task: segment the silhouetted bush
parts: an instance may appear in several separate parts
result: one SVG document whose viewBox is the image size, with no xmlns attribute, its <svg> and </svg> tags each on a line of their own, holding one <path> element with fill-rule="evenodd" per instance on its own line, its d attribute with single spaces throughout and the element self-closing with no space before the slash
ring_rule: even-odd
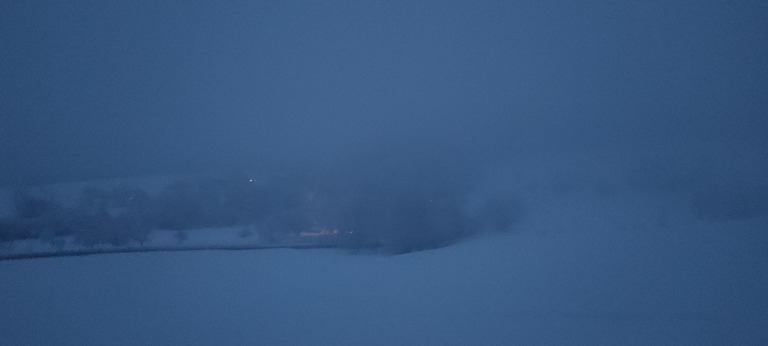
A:
<svg viewBox="0 0 768 346">
<path fill-rule="evenodd" d="M 332 178 L 296 176 L 273 180 L 272 186 L 250 184 L 246 181 L 208 178 L 178 180 L 155 195 L 150 195 L 141 189 L 126 187 L 108 189 L 85 188 L 74 205 L 65 207 L 53 199 L 27 194 L 17 195 L 15 217 L 0 222 L 0 240 L 35 238 L 54 241 L 57 236 L 71 235 L 77 243 L 89 246 L 100 244 L 124 245 L 132 242 L 143 243 L 153 229 L 176 230 L 176 238 L 181 244 L 186 238 L 186 230 L 235 226 L 254 227 L 260 238 L 276 242 L 297 237 L 303 232 L 332 232 L 314 240 L 352 249 L 382 247 L 395 254 L 447 246 L 482 230 L 507 230 L 519 219 L 521 207 L 514 200 L 500 198 L 490 199 L 477 215 L 482 221 L 469 216 L 462 207 L 464 191 L 455 189 L 449 179 L 433 179 L 427 174 L 410 175 L 381 167 L 376 171 L 367 171 L 372 177 L 364 178 L 339 175 Z M 248 237 L 251 229 L 240 233 L 240 237 Z"/>
<path fill-rule="evenodd" d="M 101 244 L 124 245 L 131 241 L 143 242 L 155 225 L 151 199 L 144 191 L 135 188 L 119 187 L 108 190 L 89 188 L 83 190 L 78 204 L 70 212 L 69 225 L 76 230 L 76 242 L 87 245 Z"/>
</svg>

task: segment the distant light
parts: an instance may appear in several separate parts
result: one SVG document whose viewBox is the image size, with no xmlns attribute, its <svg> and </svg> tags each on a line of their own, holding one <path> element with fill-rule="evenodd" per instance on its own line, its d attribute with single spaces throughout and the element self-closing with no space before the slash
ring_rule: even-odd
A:
<svg viewBox="0 0 768 346">
<path fill-rule="evenodd" d="M 249 179 L 249 182 L 253 182 L 254 180 L 253 179 Z"/>
</svg>

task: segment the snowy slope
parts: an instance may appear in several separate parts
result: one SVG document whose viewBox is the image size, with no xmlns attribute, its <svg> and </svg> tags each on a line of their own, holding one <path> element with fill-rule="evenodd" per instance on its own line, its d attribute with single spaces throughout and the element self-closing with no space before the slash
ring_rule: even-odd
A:
<svg viewBox="0 0 768 346">
<path fill-rule="evenodd" d="M 768 239 L 764 231 L 768 219 L 690 225 L 696 229 L 658 229 L 641 232 L 615 230 L 528 232 L 483 237 L 443 249 L 396 256 L 352 255 L 340 250 L 267 250 L 263 251 L 130 254 L 0 262 L 0 331 L 4 345 L 85 344 L 178 344 L 201 345 L 226 344 L 744 344 L 764 344 L 768 339 L 768 277 L 764 268 L 768 260 Z"/>
<path fill-rule="evenodd" d="M 295 249 L 135 253 L 0 261 L 0 345 L 94 344 L 161 345 L 345 344 L 349 345 L 588 344 L 727 344 L 760 345 L 768 342 L 768 215 L 759 212 L 747 217 L 706 217 L 691 206 L 689 196 L 678 192 L 635 188 L 607 183 L 567 182 L 568 189 L 553 188 L 551 183 L 512 177 L 490 183 L 487 190 L 513 195 L 520 200 L 520 216 L 508 233 L 478 235 L 449 247 L 400 255 L 340 249 L 299 250 Z M 190 231 L 184 244 L 200 245 L 248 241 L 259 242 L 258 237 L 237 238 L 239 228 Z M 173 235 L 154 233 L 148 242 L 179 245 Z M 477 199 L 489 194 L 480 186 Z"/>
</svg>

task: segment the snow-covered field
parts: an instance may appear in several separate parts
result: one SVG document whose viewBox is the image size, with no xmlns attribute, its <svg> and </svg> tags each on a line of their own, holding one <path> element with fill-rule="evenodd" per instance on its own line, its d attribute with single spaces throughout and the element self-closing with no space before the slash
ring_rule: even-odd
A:
<svg viewBox="0 0 768 346">
<path fill-rule="evenodd" d="M 325 239 L 330 237 L 304 237 L 300 236 L 269 240 L 264 239 L 247 227 L 227 227 L 223 228 L 209 228 L 179 231 L 163 230 L 153 230 L 143 242 L 131 241 L 124 245 L 100 244 L 85 246 L 81 244 L 72 236 L 62 236 L 51 239 L 29 239 L 0 242 L 0 261 L 7 260 L 73 256 L 130 252 L 181 251 L 203 249 L 229 249 L 234 250 L 276 248 L 311 248 L 332 247 L 332 239 Z"/>
<path fill-rule="evenodd" d="M 0 344 L 7 345 L 161 345 L 346 344 L 350 345 L 541 344 L 681 344 L 758 345 L 768 343 L 768 216 L 723 220 L 701 220 L 668 195 L 565 193 L 529 202 L 525 218 L 509 233 L 478 236 L 449 247 L 400 255 L 353 253 L 342 249 L 173 252 L 117 254 L 28 260 L 0 261 Z"/>
</svg>

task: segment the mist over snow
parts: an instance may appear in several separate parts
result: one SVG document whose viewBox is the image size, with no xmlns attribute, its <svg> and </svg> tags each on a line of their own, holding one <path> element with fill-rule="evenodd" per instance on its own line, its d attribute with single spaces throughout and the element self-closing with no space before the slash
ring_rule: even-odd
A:
<svg viewBox="0 0 768 346">
<path fill-rule="evenodd" d="M 569 178 L 525 179 L 525 174 L 501 166 L 487 177 L 488 186 L 477 186 L 463 210 L 491 225 L 509 226 L 508 232 L 474 233 L 446 247 L 397 255 L 351 246 L 342 249 L 163 252 L 118 254 L 25 260 L 0 261 L 0 333 L 10 345 L 108 343 L 118 339 L 127 344 L 397 344 L 732 344 L 760 345 L 768 338 L 768 304 L 766 266 L 768 259 L 768 215 L 729 217 L 702 214 L 693 195 L 657 189 L 622 187 L 607 179 Z M 478 201 L 493 200 L 488 191 L 516 197 L 486 211 Z M 225 227 L 187 231 L 192 245 L 199 233 L 224 235 L 240 228 Z M 497 210 L 514 210 L 512 214 L 496 220 Z M 198 238 L 212 246 L 222 238 Z"/>
<path fill-rule="evenodd" d="M 0 302 L 5 307 L 0 314 L 0 330 L 6 343 L 14 345 L 103 343 L 208 345 L 215 344 L 562 344 L 762 344 L 768 337 L 766 330 L 768 302 L 763 288 L 768 284 L 764 269 L 768 241 L 763 230 L 768 224 L 764 218 L 761 222 L 733 222 L 647 230 L 607 229 L 613 223 L 576 221 L 584 230 L 563 232 L 551 227 L 547 233 L 528 231 L 479 238 L 450 247 L 396 256 L 352 256 L 340 250 L 274 250 L 239 252 L 148 253 L 0 262 Z"/>
<path fill-rule="evenodd" d="M 694 3 L 527 1 L 390 1 L 70 2 L 0 2 L 0 344 L 218 344 L 767 344 L 768 312 L 768 135 L 768 5 L 761 1 L 701 1 Z"/>
</svg>

